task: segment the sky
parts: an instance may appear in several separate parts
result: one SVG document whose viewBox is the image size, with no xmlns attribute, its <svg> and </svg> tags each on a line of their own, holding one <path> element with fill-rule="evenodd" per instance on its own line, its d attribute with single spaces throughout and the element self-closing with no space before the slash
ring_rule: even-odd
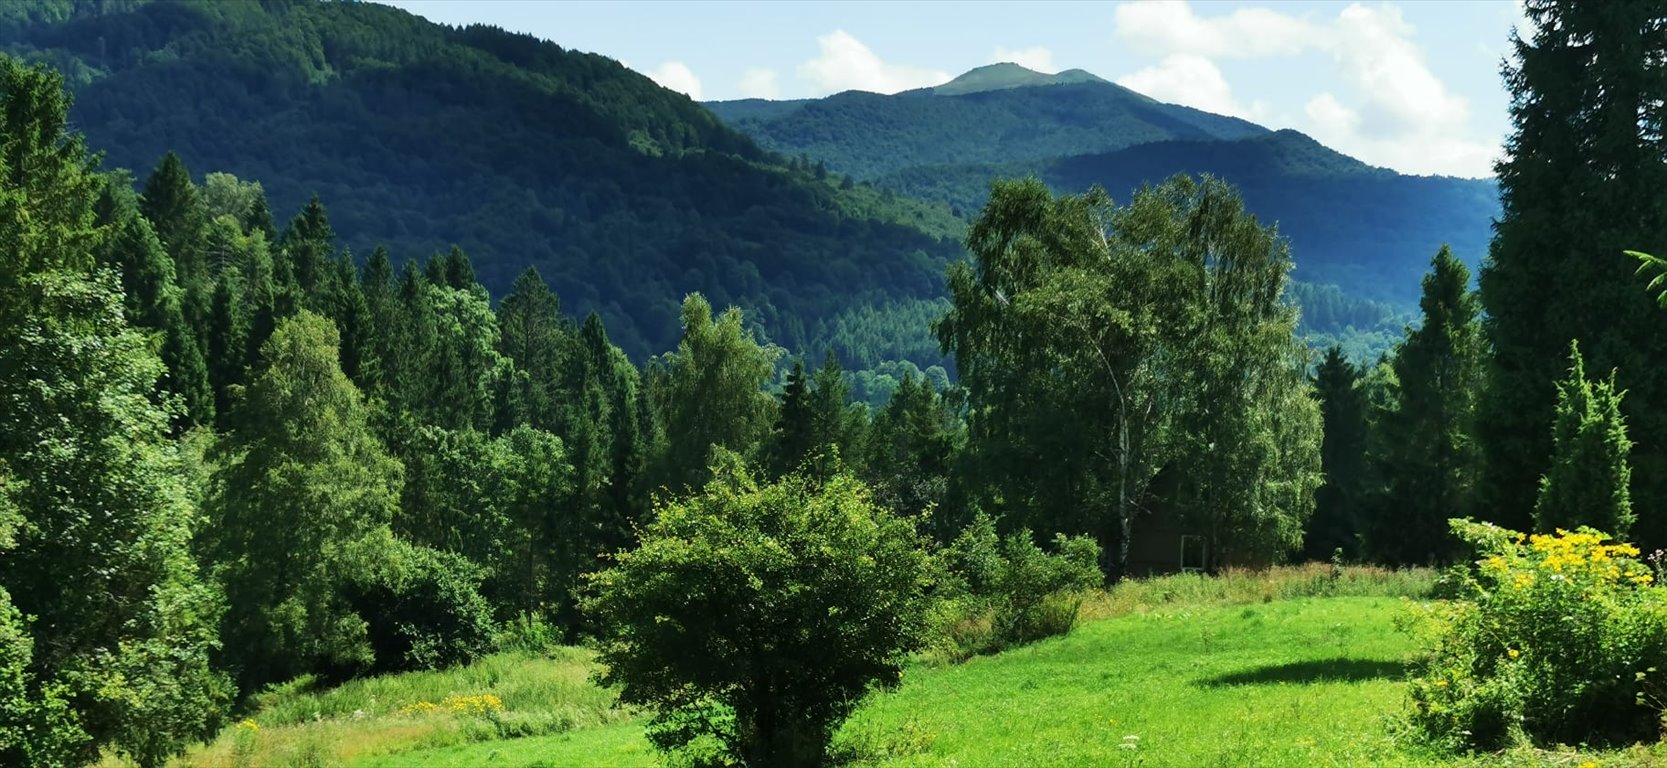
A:
<svg viewBox="0 0 1667 768">
<path fill-rule="evenodd" d="M 1006 60 L 1048 73 L 1078 67 L 1160 100 L 1245 118 L 1271 128 L 1294 128 L 1363 161 L 1411 174 L 1489 177 L 1509 125 L 1500 71 L 1513 26 L 1527 27 L 1516 0 L 1376 2 L 1188 2 L 1184 0 L 1025 2 L 812 2 L 763 2 L 520 0 L 380 0 L 442 24 L 487 24 L 547 39 L 567 48 L 607 55 L 696 100 L 813 98 L 853 89 L 885 93 L 940 84 L 973 67 Z"/>
</svg>

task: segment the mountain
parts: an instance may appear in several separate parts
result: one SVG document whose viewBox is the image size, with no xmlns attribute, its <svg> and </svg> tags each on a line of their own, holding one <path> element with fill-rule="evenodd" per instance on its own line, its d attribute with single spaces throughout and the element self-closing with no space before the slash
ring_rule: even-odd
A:
<svg viewBox="0 0 1667 768">
<path fill-rule="evenodd" d="M 133 0 L 39 0 L 0 5 L 0 50 L 59 68 L 75 94 L 71 120 L 112 166 L 133 168 L 142 179 L 166 151 L 177 151 L 196 174 L 219 170 L 262 183 L 280 220 L 319 194 L 341 245 L 361 254 L 385 244 L 397 260 L 420 259 L 457 243 L 470 255 L 481 281 L 497 293 L 530 264 L 537 267 L 572 311 L 600 310 L 615 341 L 639 359 L 675 344 L 681 297 L 700 290 L 716 305 L 742 304 L 774 340 L 802 349 L 817 343 L 819 329 L 863 310 L 941 297 L 943 265 L 961 253 L 949 211 L 839 180 L 770 154 L 695 103 L 610 59 L 487 27 L 448 28 L 380 4 L 300 0 L 177 2 Z"/>
<path fill-rule="evenodd" d="M 1108 84 L 1105 80 L 1080 69 L 1073 69 L 1050 75 L 1032 70 L 1013 63 L 996 63 L 972 69 L 946 84 L 930 89 L 934 95 L 958 95 L 1023 87 L 1085 83 Z"/>
<path fill-rule="evenodd" d="M 1473 265 L 1483 256 L 1499 206 L 1494 181 L 1403 175 L 1344 156 L 1293 130 L 1272 131 L 1237 119 L 1161 103 L 1078 70 L 1048 76 L 1009 63 L 978 68 L 938 88 L 909 91 L 890 96 L 854 92 L 795 102 L 714 102 L 706 106 L 769 150 L 825 162 L 829 168 L 917 198 L 947 203 L 965 217 L 982 207 L 990 178 L 1035 175 L 1061 192 L 1080 192 L 1097 183 L 1122 200 L 1136 187 L 1179 173 L 1214 174 L 1239 186 L 1248 208 L 1290 238 L 1298 279 L 1341 286 L 1347 294 L 1407 307 L 1415 302 L 1428 261 L 1444 241 Z"/>
<path fill-rule="evenodd" d="M 1158 141 L 1244 138 L 1268 131 L 1247 121 L 1160 102 L 1084 73 L 1049 76 L 1009 64 L 978 68 L 938 88 L 919 89 L 888 96 L 854 90 L 815 100 L 776 103 L 751 100 L 706 103 L 714 114 L 755 139 L 761 147 L 788 155 L 807 155 L 838 171 L 869 180 L 910 167 L 955 164 L 992 164 L 1046 160 L 1069 155 L 1111 151 Z"/>
</svg>

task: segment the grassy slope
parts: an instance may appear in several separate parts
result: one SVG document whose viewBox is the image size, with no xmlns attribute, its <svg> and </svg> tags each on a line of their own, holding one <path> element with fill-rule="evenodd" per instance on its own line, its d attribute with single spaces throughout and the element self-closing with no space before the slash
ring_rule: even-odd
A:
<svg viewBox="0 0 1667 768">
<path fill-rule="evenodd" d="M 1391 627 L 1406 595 L 1427 588 L 1428 576 L 1351 569 L 1335 580 L 1323 565 L 1227 578 L 1175 577 L 1127 584 L 1084 605 L 1088 622 L 1070 635 L 955 666 L 911 668 L 901 689 L 874 697 L 843 727 L 834 747 L 846 765 L 907 766 L 1037 765 L 1433 765 L 1448 762 L 1397 742 L 1393 718 L 1404 704 L 1400 675 L 1411 644 Z M 324 694 L 278 693 L 255 718 L 263 727 L 252 737 L 233 726 L 212 746 L 192 754 L 186 765 L 533 766 L 653 766 L 659 763 L 642 735 L 641 721 L 609 707 L 611 696 L 585 683 L 589 654 L 566 650 L 549 662 L 506 653 L 466 669 L 363 681 Z M 1461 762 L 1488 765 L 1576 765 L 1591 757 L 1603 764 L 1634 765 L 1661 758 L 1641 748 L 1626 752 L 1579 755 L 1525 750 Z M 453 713 L 399 714 L 400 707 L 416 701 L 490 692 L 502 697 L 506 710 L 496 717 Z M 544 735 L 502 739 L 513 732 Z"/>
</svg>

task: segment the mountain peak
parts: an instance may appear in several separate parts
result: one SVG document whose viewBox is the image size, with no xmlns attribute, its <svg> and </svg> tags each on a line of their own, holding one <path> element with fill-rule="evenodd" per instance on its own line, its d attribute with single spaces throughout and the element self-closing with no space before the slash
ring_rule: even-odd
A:
<svg viewBox="0 0 1667 768">
<path fill-rule="evenodd" d="M 1107 83 L 1103 79 L 1081 69 L 1072 69 L 1053 74 L 1038 72 L 1012 62 L 1002 62 L 974 68 L 947 83 L 930 90 L 935 95 L 956 95 L 1024 87 L 1082 83 Z"/>
</svg>

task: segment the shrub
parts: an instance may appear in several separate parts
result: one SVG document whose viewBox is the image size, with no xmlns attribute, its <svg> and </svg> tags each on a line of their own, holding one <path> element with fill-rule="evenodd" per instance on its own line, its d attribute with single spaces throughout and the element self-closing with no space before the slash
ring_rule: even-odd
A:
<svg viewBox="0 0 1667 768">
<path fill-rule="evenodd" d="M 1027 529 L 999 538 L 994 520 L 981 511 L 962 533 L 941 555 L 946 572 L 946 599 L 938 613 L 939 641 L 948 645 L 949 654 L 958 659 L 1069 632 L 1074 627 L 1084 592 L 1102 582 L 1097 563 L 1101 551 L 1092 538 L 1056 536 L 1053 553 L 1043 552 Z"/>
<path fill-rule="evenodd" d="M 366 616 L 377 669 L 385 671 L 432 669 L 469 662 L 491 650 L 498 630 L 490 606 L 479 592 L 486 572 L 463 556 L 397 541 L 395 562 L 361 598 L 361 614 Z"/>
<path fill-rule="evenodd" d="M 843 473 L 824 481 L 795 475 L 762 487 L 733 454 L 720 453 L 713 478 L 697 496 L 661 506 L 636 550 L 616 554 L 614 567 L 588 577 L 592 591 L 583 607 L 603 630 L 600 659 L 607 669 L 601 682 L 620 686 L 620 700 L 653 710 L 649 738 L 661 749 L 704 762 L 771 767 L 823 764 L 832 732 L 873 686 L 896 684 L 907 656 L 923 639 L 931 570 L 913 523 L 876 506 L 863 483 Z"/>
<path fill-rule="evenodd" d="M 1479 559 L 1456 585 L 1462 599 L 1419 606 L 1408 626 L 1423 647 L 1410 690 L 1413 723 L 1434 741 L 1458 749 L 1496 749 L 1525 738 L 1540 743 L 1606 744 L 1651 738 L 1658 734 L 1667 692 L 1663 670 L 1667 670 L 1667 600 L 1633 546 L 1608 542 L 1607 536 L 1590 528 L 1531 536 L 1468 520 L 1453 520 L 1453 531 L 1476 549 Z"/>
</svg>

